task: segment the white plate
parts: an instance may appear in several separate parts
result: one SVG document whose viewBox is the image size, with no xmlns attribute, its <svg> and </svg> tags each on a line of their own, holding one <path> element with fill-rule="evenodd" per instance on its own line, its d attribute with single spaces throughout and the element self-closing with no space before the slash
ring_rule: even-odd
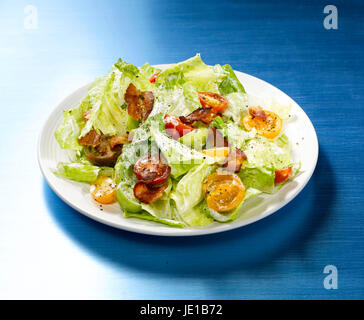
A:
<svg viewBox="0 0 364 320">
<path fill-rule="evenodd" d="M 292 118 L 285 126 L 285 131 L 291 142 L 292 154 L 295 161 L 301 161 L 301 168 L 303 172 L 274 195 L 261 195 L 247 201 L 242 208 L 243 212 L 237 220 L 229 223 L 214 223 L 204 228 L 175 228 L 144 220 L 131 218 L 124 218 L 121 209 L 117 203 L 110 205 L 103 205 L 103 212 L 89 194 L 89 185 L 60 178 L 54 175 L 53 171 L 59 161 L 68 161 L 68 155 L 66 151 L 61 149 L 54 137 L 54 133 L 62 121 L 63 115 L 63 110 L 76 107 L 82 98 L 86 95 L 89 84 L 79 89 L 62 101 L 50 115 L 43 128 L 38 143 L 38 158 L 41 170 L 48 184 L 59 197 L 76 210 L 85 215 L 102 223 L 118 228 L 139 233 L 168 236 L 188 236 L 215 233 L 237 228 L 257 221 L 275 212 L 295 198 L 307 183 L 312 175 L 316 165 L 318 156 L 318 143 L 315 130 L 309 118 L 297 103 L 280 90 L 264 81 L 241 72 L 234 71 L 248 93 L 263 99 L 260 103 L 264 105 L 265 99 L 268 105 L 272 98 L 280 103 L 292 106 L 291 112 Z M 158 65 L 163 69 L 169 65 Z"/>
</svg>

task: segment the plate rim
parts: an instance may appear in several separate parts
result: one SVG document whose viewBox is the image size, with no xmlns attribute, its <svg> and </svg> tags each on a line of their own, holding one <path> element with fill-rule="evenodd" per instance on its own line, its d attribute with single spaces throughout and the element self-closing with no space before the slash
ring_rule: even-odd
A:
<svg viewBox="0 0 364 320">
<path fill-rule="evenodd" d="M 234 70 L 234 72 L 261 82 L 275 90 L 281 95 L 293 101 L 303 113 L 306 117 L 308 122 L 312 129 L 315 145 L 315 155 L 314 164 L 309 169 L 307 177 L 297 188 L 293 194 L 288 198 L 280 202 L 273 208 L 263 211 L 264 214 L 259 214 L 244 220 L 237 222 L 223 223 L 219 224 L 219 228 L 190 227 L 186 228 L 176 228 L 165 226 L 163 227 L 172 232 L 162 232 L 159 228 L 153 229 L 146 228 L 142 225 L 135 224 L 130 226 L 116 223 L 102 219 L 102 218 L 90 213 L 81 207 L 65 198 L 62 194 L 51 182 L 45 169 L 45 164 L 42 159 L 41 154 L 41 144 L 47 125 L 53 116 L 59 113 L 60 107 L 64 105 L 66 100 L 71 96 L 82 90 L 85 90 L 94 82 L 92 81 L 85 85 L 80 87 L 73 91 L 61 100 L 53 110 L 49 114 L 43 124 L 38 136 L 37 147 L 37 160 L 42 174 L 48 185 L 57 195 L 64 202 L 75 210 L 91 219 L 103 224 L 122 230 L 141 234 L 157 236 L 178 237 L 195 236 L 199 236 L 211 234 L 215 234 L 232 230 L 246 226 L 263 219 L 275 213 L 290 202 L 295 199 L 298 194 L 304 189 L 311 178 L 316 168 L 319 154 L 319 145 L 316 131 L 310 118 L 296 101 L 281 90 L 275 86 L 259 78 L 240 71 Z M 163 69 L 173 64 L 160 64 L 152 66 Z M 130 217 L 128 220 L 132 220 Z"/>
</svg>

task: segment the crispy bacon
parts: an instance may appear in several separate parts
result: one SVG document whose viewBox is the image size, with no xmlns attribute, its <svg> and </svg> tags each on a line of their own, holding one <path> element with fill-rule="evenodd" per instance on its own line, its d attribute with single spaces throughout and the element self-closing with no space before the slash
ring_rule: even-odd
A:
<svg viewBox="0 0 364 320">
<path fill-rule="evenodd" d="M 224 162 L 223 167 L 227 170 L 236 173 L 240 171 L 242 164 L 243 161 L 247 160 L 247 157 L 244 152 L 240 149 L 238 148 L 233 149 L 235 150 L 230 151 Z"/>
<path fill-rule="evenodd" d="M 135 198 L 144 203 L 149 204 L 150 204 L 160 199 L 163 195 L 163 193 L 167 186 L 167 184 L 165 183 L 161 185 L 155 187 L 153 186 L 148 186 L 146 183 L 142 182 L 137 182 L 139 183 L 136 183 L 133 190 Z"/>
<path fill-rule="evenodd" d="M 257 107 L 251 107 L 249 108 L 249 112 L 252 117 L 256 117 L 259 118 L 264 121 L 267 119 L 267 115 L 263 109 L 259 106 Z"/>
<path fill-rule="evenodd" d="M 102 135 L 98 134 L 95 130 L 92 130 L 83 137 L 79 139 L 79 144 L 85 147 L 84 150 L 85 156 L 94 164 L 102 166 L 114 166 L 116 161 L 122 150 L 123 144 L 129 143 L 127 136 L 118 136 Z"/>
<path fill-rule="evenodd" d="M 121 136 L 113 136 L 109 141 L 109 143 L 111 150 L 115 150 L 121 147 L 122 145 L 127 144 L 129 143 L 128 136 L 127 132 L 125 135 Z"/>
<path fill-rule="evenodd" d="M 182 122 L 186 124 L 192 124 L 196 121 L 201 121 L 206 124 L 209 125 L 212 121 L 215 118 L 220 114 L 218 113 L 213 112 L 211 107 L 207 107 L 207 108 L 202 107 L 195 110 L 190 114 L 186 116 L 181 116 L 179 117 Z"/>
<path fill-rule="evenodd" d="M 101 135 L 96 132 L 95 130 L 91 130 L 84 136 L 82 138 L 78 139 L 78 143 L 83 146 L 87 146 L 94 147 L 98 146 L 101 142 Z"/>
<path fill-rule="evenodd" d="M 146 91 L 142 92 L 136 88 L 134 84 L 130 83 L 125 93 L 124 98 L 128 105 L 128 114 L 136 120 L 146 120 L 151 112 L 153 108 L 154 102 L 154 94 L 150 91 Z"/>
</svg>

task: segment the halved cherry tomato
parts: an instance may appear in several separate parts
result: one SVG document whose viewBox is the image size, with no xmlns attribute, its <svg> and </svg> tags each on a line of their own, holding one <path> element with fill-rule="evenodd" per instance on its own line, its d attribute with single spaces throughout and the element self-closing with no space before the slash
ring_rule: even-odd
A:
<svg viewBox="0 0 364 320">
<path fill-rule="evenodd" d="M 133 191 L 135 198 L 144 203 L 149 204 L 150 204 L 160 199 L 163 195 L 164 190 L 166 189 L 167 185 L 166 183 L 159 186 L 150 186 L 143 182 L 139 182 L 135 184 Z"/>
<path fill-rule="evenodd" d="M 157 185 L 162 183 L 167 180 L 171 172 L 171 168 L 168 164 L 166 159 L 162 155 L 154 154 L 152 155 L 148 155 L 141 158 L 135 163 L 134 168 L 134 172 L 137 178 L 143 182 L 149 185 Z"/>
<path fill-rule="evenodd" d="M 284 182 L 290 178 L 292 174 L 292 168 L 290 167 L 284 169 L 278 170 L 275 171 L 275 178 L 274 182 L 275 184 L 279 184 Z"/>
<path fill-rule="evenodd" d="M 258 134 L 265 137 L 269 139 L 273 139 L 278 136 L 282 128 L 283 123 L 281 118 L 276 114 L 270 111 L 264 110 L 264 117 L 258 115 L 263 111 L 259 106 L 258 113 L 253 112 L 243 117 L 243 124 L 245 128 L 249 131 L 256 127 Z"/>
<path fill-rule="evenodd" d="M 196 129 L 192 126 L 183 123 L 178 117 L 170 115 L 165 115 L 164 117 L 164 121 L 167 134 L 169 134 L 172 138 L 177 139 L 190 132 Z"/>
<path fill-rule="evenodd" d="M 211 157 L 227 157 L 229 153 L 229 148 L 227 147 L 219 147 L 221 148 L 217 148 L 201 150 L 202 153 Z"/>
<path fill-rule="evenodd" d="M 212 109 L 215 113 L 222 112 L 227 108 L 228 102 L 226 98 L 217 93 L 209 92 L 200 92 L 198 93 L 201 105 L 206 108 L 207 107 L 211 107 Z"/>
<path fill-rule="evenodd" d="M 161 73 L 156 73 L 152 75 L 149 80 L 151 83 L 155 83 L 157 76 Z"/>
<path fill-rule="evenodd" d="M 237 208 L 239 204 L 243 201 L 245 194 L 245 188 L 242 182 L 238 176 L 234 174 L 220 172 L 216 172 L 207 177 L 207 179 L 203 183 L 203 191 L 205 198 L 208 207 L 216 211 L 221 213 L 225 213 Z"/>
<path fill-rule="evenodd" d="M 95 182 L 91 184 L 90 191 L 91 194 L 94 199 L 98 202 L 104 204 L 108 204 L 113 203 L 116 199 L 116 183 L 111 178 L 104 176 L 100 176 Z"/>
</svg>

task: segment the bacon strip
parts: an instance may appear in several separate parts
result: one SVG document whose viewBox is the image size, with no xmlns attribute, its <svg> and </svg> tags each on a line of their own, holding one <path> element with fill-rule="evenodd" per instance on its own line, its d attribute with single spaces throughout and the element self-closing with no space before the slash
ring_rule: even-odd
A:
<svg viewBox="0 0 364 320">
<path fill-rule="evenodd" d="M 206 108 L 202 107 L 195 110 L 190 114 L 186 116 L 180 116 L 179 118 L 183 123 L 188 124 L 192 124 L 196 121 L 201 121 L 206 124 L 209 125 L 212 121 L 215 118 L 220 114 L 213 112 L 211 107 Z"/>
<path fill-rule="evenodd" d="M 135 198 L 144 203 L 149 204 L 150 204 L 160 199 L 163 195 L 164 190 L 167 188 L 167 184 L 165 183 L 161 185 L 156 187 L 149 186 L 145 183 L 143 182 L 140 182 L 136 183 L 133 190 Z"/>
<path fill-rule="evenodd" d="M 84 136 L 78 140 L 79 144 L 85 147 L 84 150 L 85 156 L 94 164 L 102 166 L 114 166 L 116 161 L 122 150 L 123 145 L 129 142 L 127 136 L 120 136 L 100 135 L 93 129 Z"/>
<path fill-rule="evenodd" d="M 94 147 L 98 146 L 101 142 L 101 135 L 96 132 L 95 130 L 90 130 L 86 135 L 79 139 L 78 138 L 78 143 L 83 146 L 89 146 Z"/>
<path fill-rule="evenodd" d="M 263 109 L 259 106 L 257 107 L 251 107 L 249 108 L 249 112 L 252 117 L 257 117 L 264 121 L 267 119 L 267 115 Z"/>
<path fill-rule="evenodd" d="M 146 120 L 151 112 L 153 108 L 154 102 L 154 94 L 150 91 L 141 92 L 140 90 L 136 88 L 134 84 L 130 83 L 125 93 L 124 98 L 128 106 L 128 114 L 136 120 Z"/>
<path fill-rule="evenodd" d="M 109 141 L 109 143 L 111 150 L 114 150 L 121 146 L 125 144 L 128 144 L 129 142 L 128 138 L 128 134 L 126 134 L 122 136 L 113 136 Z"/>
<path fill-rule="evenodd" d="M 245 154 L 241 149 L 237 148 L 235 148 L 232 152 L 231 150 L 229 154 L 226 158 L 224 162 L 223 167 L 227 169 L 225 170 L 231 171 L 236 173 L 240 171 L 242 164 L 243 161 L 247 160 L 247 156 Z"/>
</svg>

